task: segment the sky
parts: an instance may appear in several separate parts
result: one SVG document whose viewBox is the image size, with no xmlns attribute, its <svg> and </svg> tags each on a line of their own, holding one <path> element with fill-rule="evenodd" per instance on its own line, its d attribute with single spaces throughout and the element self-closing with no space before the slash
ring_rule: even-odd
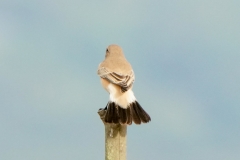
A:
<svg viewBox="0 0 240 160">
<path fill-rule="evenodd" d="M 127 159 L 132 160 L 238 160 L 240 156 L 240 33 L 240 0 L 185 0 L 161 1 L 129 0 L 104 1 L 91 0 L 87 1 L 65 0 L 1 0 L 0 5 L 0 160 L 7 160 L 77 160 L 82 159 L 87 160 L 104 159 L 104 127 L 97 113 L 98 109 L 105 107 L 109 99 L 108 93 L 102 88 L 97 72 L 98 65 L 104 59 L 106 47 L 111 44 L 119 44 L 123 49 L 126 57 L 132 65 L 136 77 L 133 90 L 138 101 L 153 119 L 150 123 L 141 125 L 132 125 L 128 127 L 127 142 Z"/>
</svg>

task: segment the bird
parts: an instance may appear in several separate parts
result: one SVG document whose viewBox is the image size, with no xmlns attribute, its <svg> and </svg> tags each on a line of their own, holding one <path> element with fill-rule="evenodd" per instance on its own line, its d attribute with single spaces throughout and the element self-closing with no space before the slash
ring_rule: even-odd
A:
<svg viewBox="0 0 240 160">
<path fill-rule="evenodd" d="M 138 125 L 142 123 L 147 123 L 151 121 L 151 119 L 147 112 L 143 109 L 136 99 L 132 90 L 135 77 L 134 72 L 131 65 L 127 60 L 124 55 L 123 51 L 121 47 L 115 44 L 112 44 L 107 47 L 105 55 L 105 59 L 99 64 L 98 68 L 97 73 L 100 78 L 101 83 L 103 87 L 109 94 L 109 101 L 104 109 L 106 112 L 104 119 L 105 123 L 110 123 L 126 125 L 131 125 L 133 122 Z"/>
</svg>

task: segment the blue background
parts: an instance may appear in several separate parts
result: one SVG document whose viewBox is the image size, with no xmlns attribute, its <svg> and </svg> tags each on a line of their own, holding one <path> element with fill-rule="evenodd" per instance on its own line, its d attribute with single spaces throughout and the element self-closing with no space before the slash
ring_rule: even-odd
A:
<svg viewBox="0 0 240 160">
<path fill-rule="evenodd" d="M 132 65 L 136 76 L 133 90 L 139 102 L 152 117 L 151 123 L 139 126 L 135 125 L 128 127 L 127 158 L 133 160 L 238 160 L 240 156 L 240 22 L 240 0 L 175 0 L 171 1 L 121 0 L 112 1 L 50 0 L 1 0 L 0 5 L 0 160 L 77 160 L 81 159 L 85 160 L 104 159 L 104 128 L 97 113 L 98 109 L 104 107 L 108 101 L 108 93 L 101 87 L 99 79 L 96 73 L 98 65 L 104 58 L 106 47 L 110 44 L 117 44 L 122 47 L 127 58 Z"/>
</svg>

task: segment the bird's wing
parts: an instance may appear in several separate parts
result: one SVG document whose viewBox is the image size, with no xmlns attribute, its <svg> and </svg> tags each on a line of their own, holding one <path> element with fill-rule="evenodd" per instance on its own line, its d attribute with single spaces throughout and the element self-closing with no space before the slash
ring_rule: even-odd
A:
<svg viewBox="0 0 240 160">
<path fill-rule="evenodd" d="M 106 79 L 110 82 L 112 83 L 120 86 L 122 91 L 123 92 L 127 91 L 132 85 L 134 81 L 135 78 L 133 70 L 132 70 L 127 74 L 118 73 L 109 71 L 108 69 L 104 67 L 100 67 L 97 72 L 100 77 Z"/>
</svg>

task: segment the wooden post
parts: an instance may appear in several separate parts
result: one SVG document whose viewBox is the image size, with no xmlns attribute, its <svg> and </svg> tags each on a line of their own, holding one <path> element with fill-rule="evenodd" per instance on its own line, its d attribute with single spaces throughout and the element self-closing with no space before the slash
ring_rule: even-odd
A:
<svg viewBox="0 0 240 160">
<path fill-rule="evenodd" d="M 105 124 L 104 119 L 106 112 L 107 111 L 103 109 L 99 109 L 98 113 L 101 119 L 104 124 L 105 128 L 105 160 L 126 160 L 126 145 L 127 129 L 127 125 L 115 124 L 106 123 Z"/>
</svg>

